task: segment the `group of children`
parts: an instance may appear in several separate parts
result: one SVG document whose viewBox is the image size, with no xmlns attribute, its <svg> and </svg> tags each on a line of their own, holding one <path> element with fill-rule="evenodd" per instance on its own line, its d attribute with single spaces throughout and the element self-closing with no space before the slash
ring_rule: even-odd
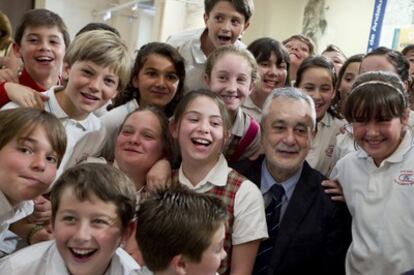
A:
<svg viewBox="0 0 414 275">
<path fill-rule="evenodd" d="M 132 65 L 126 46 L 116 30 L 97 24 L 82 29 L 71 43 L 64 23 L 56 13 L 41 9 L 29 11 L 16 30 L 13 50 L 23 60 L 23 68 L 13 79 L 9 70 L 0 72 L 0 106 L 0 255 L 12 254 L 0 260 L 0 270 L 14 274 L 214 274 L 251 274 L 260 242 L 268 237 L 263 197 L 256 185 L 230 167 L 239 160 L 256 158 L 262 153 L 260 127 L 263 103 L 273 90 L 293 84 L 314 99 L 317 118 L 316 134 L 307 160 L 312 167 L 334 180 L 323 183 L 334 200 L 345 199 L 353 219 L 352 229 L 353 241 L 344 262 L 347 274 L 399 274 L 414 268 L 413 215 L 410 205 L 413 182 L 410 160 L 414 156 L 408 95 L 410 91 L 409 63 L 401 53 L 382 47 L 366 55 L 356 55 L 346 59 L 343 53 L 332 44 L 322 55 L 315 55 L 315 47 L 310 39 L 301 35 L 294 35 L 281 43 L 271 38 L 258 38 L 246 48 L 239 38 L 248 25 L 255 6 L 251 0 L 205 0 L 205 29 L 171 36 L 166 43 L 152 42 L 141 47 Z M 20 245 L 28 247 L 11 254 Z"/>
</svg>

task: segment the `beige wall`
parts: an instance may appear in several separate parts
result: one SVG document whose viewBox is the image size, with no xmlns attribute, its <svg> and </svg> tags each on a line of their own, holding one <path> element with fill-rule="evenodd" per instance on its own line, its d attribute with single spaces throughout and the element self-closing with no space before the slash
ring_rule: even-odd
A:
<svg viewBox="0 0 414 275">
<path fill-rule="evenodd" d="M 368 41 L 369 31 L 375 0 L 326 0 L 326 6 L 330 8 L 325 9 L 328 26 L 326 31 L 320 42 L 319 48 L 322 49 L 328 44 L 333 43 L 339 46 L 345 53 L 349 55 L 366 51 Z M 251 21 L 251 25 L 243 37 L 243 41 L 247 44 L 260 37 L 267 36 L 274 38 L 281 41 L 293 34 L 300 33 L 302 29 L 303 13 L 307 0 L 255 0 L 256 11 Z"/>
</svg>

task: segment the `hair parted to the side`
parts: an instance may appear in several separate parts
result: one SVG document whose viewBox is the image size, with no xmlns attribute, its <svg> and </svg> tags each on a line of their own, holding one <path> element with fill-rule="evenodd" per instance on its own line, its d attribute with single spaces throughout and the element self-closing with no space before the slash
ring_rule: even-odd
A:
<svg viewBox="0 0 414 275">
<path fill-rule="evenodd" d="M 185 73 L 185 60 L 176 49 L 167 43 L 157 42 L 151 42 L 144 45 L 138 50 L 130 76 L 129 82 L 126 89 L 118 94 L 114 99 L 112 108 L 119 106 L 135 98 L 139 103 L 140 95 L 139 90 L 133 85 L 133 81 L 138 75 L 150 55 L 158 55 L 167 59 L 172 63 L 179 79 L 179 81 L 176 93 L 174 97 L 171 101 L 165 108 L 165 112 L 168 118 L 172 115 L 176 106 L 183 96 Z"/>
<path fill-rule="evenodd" d="M 45 9 L 33 9 L 26 12 L 20 22 L 16 29 L 14 39 L 16 44 L 20 45 L 23 37 L 24 31 L 29 27 L 46 27 L 50 28 L 57 27 L 62 34 L 64 42 L 66 47 L 68 47 L 70 43 L 70 37 L 66 26 L 62 18 L 57 14 L 49 10 Z"/>
<path fill-rule="evenodd" d="M 344 110 L 344 115 L 348 122 L 367 122 L 373 119 L 380 121 L 387 121 L 397 117 L 402 117 L 408 106 L 406 95 L 404 92 L 404 86 L 401 80 L 396 74 L 390 72 L 374 71 L 362 74 L 355 80 L 352 86 L 352 89 L 345 103 Z"/>
<path fill-rule="evenodd" d="M 92 195 L 97 197 L 104 202 L 111 202 L 116 206 L 118 217 L 119 215 L 124 231 L 134 216 L 136 205 L 136 191 L 135 186 L 127 176 L 118 169 L 106 164 L 96 163 L 83 163 L 68 169 L 61 175 L 52 188 L 50 197 L 52 206 L 52 220 L 54 222 L 64 190 L 71 188 L 78 200 L 83 201 L 90 199 Z"/>
<path fill-rule="evenodd" d="M 197 193 L 188 189 L 184 186 L 178 185 L 164 190 L 160 190 L 144 201 L 141 204 L 137 213 L 137 223 L 136 240 L 141 250 L 145 263 L 152 272 L 166 270 L 173 257 L 181 254 L 192 261 L 196 262 L 200 262 L 203 253 L 211 243 L 213 236 L 221 226 L 225 224 L 226 220 L 226 210 L 220 199 L 207 194 Z"/>
<path fill-rule="evenodd" d="M 283 45 L 285 45 L 292 40 L 298 40 L 302 42 L 308 46 L 309 52 L 309 56 L 313 56 L 315 53 L 315 44 L 312 39 L 304 35 L 300 34 L 297 34 L 293 35 L 283 41 L 282 42 Z"/>
<path fill-rule="evenodd" d="M 21 139 L 27 137 L 38 127 L 43 127 L 53 150 L 57 156 L 57 167 L 59 167 L 65 152 L 67 140 L 65 128 L 56 116 L 46 111 L 35 108 L 29 108 L 23 107 L 21 108 L 0 111 L 0 150 L 14 138 Z"/>
<path fill-rule="evenodd" d="M 256 60 L 253 55 L 249 50 L 239 48 L 233 45 L 227 45 L 218 48 L 211 53 L 208 58 L 206 64 L 205 71 L 205 75 L 210 78 L 213 69 L 219 59 L 228 54 L 233 54 L 241 57 L 245 59 L 248 63 L 252 71 L 250 75 L 251 77 L 251 83 L 254 84 L 259 78 L 258 70 L 258 66 Z"/>
<path fill-rule="evenodd" d="M 314 102 L 312 98 L 301 90 L 297 88 L 291 87 L 284 87 L 282 88 L 278 88 L 273 90 L 271 94 L 267 97 L 263 105 L 262 110 L 262 117 L 260 123 L 261 129 L 264 130 L 264 124 L 269 113 L 271 104 L 275 99 L 282 97 L 286 97 L 295 100 L 302 100 L 308 105 L 309 109 L 310 116 L 312 121 L 312 130 L 316 130 L 316 111 Z"/>
<path fill-rule="evenodd" d="M 71 67 L 75 62 L 84 61 L 90 61 L 100 66 L 111 68 L 115 74 L 119 76 L 119 80 L 118 91 L 123 90 L 126 86 L 129 79 L 131 62 L 127 46 L 121 38 L 113 32 L 104 30 L 92 30 L 80 34 L 76 37 L 67 49 L 64 58 L 64 62 Z"/>
<path fill-rule="evenodd" d="M 245 17 L 245 21 L 248 22 L 253 14 L 254 12 L 254 4 L 253 0 L 204 0 L 204 8 L 205 14 L 209 16 L 212 10 L 216 4 L 223 1 L 228 2 L 229 2 L 233 5 L 234 9 Z"/>
<path fill-rule="evenodd" d="M 257 63 L 259 64 L 270 59 L 272 52 L 276 57 L 277 61 L 277 65 L 284 63 L 286 64 L 287 77 L 286 78 L 285 86 L 289 86 L 290 84 L 289 70 L 290 64 L 290 59 L 289 54 L 286 48 L 278 41 L 272 38 L 267 37 L 263 37 L 253 41 L 247 48 L 251 52 L 255 58 Z"/>
</svg>

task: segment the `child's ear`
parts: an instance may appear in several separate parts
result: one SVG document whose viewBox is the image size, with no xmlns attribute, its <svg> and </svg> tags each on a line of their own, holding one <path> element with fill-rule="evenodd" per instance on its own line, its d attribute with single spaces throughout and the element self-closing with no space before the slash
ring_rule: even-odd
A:
<svg viewBox="0 0 414 275">
<path fill-rule="evenodd" d="M 138 76 L 134 76 L 132 80 L 132 85 L 133 87 L 138 89 L 139 85 L 139 81 Z"/>
<path fill-rule="evenodd" d="M 187 274 L 186 267 L 187 266 L 186 261 L 187 261 L 185 257 L 183 255 L 179 254 L 179 255 L 174 256 L 170 262 L 169 267 L 173 272 L 175 274 L 183 275 Z"/>
<path fill-rule="evenodd" d="M 246 21 L 248 22 L 245 22 L 243 32 L 250 26 L 250 21 Z"/>
<path fill-rule="evenodd" d="M 410 109 L 408 108 L 407 107 L 403 114 L 401 118 L 401 122 L 404 126 L 408 125 L 408 123 L 410 115 Z"/>
<path fill-rule="evenodd" d="M 62 75 L 63 79 L 67 80 L 69 77 L 69 75 L 71 67 L 66 61 L 63 65 Z"/>
<path fill-rule="evenodd" d="M 178 126 L 174 119 L 171 119 L 169 123 L 169 128 L 171 136 L 175 139 L 179 138 L 178 137 Z"/>
<path fill-rule="evenodd" d="M 209 18 L 209 15 L 205 13 L 204 14 L 203 16 L 206 27 L 207 27 L 207 22 Z"/>
<path fill-rule="evenodd" d="M 209 88 L 210 84 L 209 86 L 210 82 L 210 78 L 209 75 L 205 74 L 204 73 L 203 78 L 205 83 Z"/>
<path fill-rule="evenodd" d="M 12 48 L 15 56 L 19 58 L 22 58 L 22 55 L 20 53 L 20 46 L 16 43 L 14 41 Z"/>
<path fill-rule="evenodd" d="M 123 232 L 121 238 L 121 243 L 125 243 L 134 233 L 134 236 L 137 228 L 137 225 L 135 221 L 133 220 L 131 220 L 126 227 Z"/>
</svg>

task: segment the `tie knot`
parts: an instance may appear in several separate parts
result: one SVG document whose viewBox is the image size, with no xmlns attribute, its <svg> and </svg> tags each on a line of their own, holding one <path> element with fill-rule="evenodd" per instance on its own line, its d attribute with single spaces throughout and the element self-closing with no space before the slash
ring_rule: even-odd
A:
<svg viewBox="0 0 414 275">
<path fill-rule="evenodd" d="M 270 193 L 271 192 L 273 197 L 277 200 L 280 201 L 285 192 L 283 187 L 280 185 L 275 183 L 275 185 L 274 183 L 270 189 Z"/>
</svg>

